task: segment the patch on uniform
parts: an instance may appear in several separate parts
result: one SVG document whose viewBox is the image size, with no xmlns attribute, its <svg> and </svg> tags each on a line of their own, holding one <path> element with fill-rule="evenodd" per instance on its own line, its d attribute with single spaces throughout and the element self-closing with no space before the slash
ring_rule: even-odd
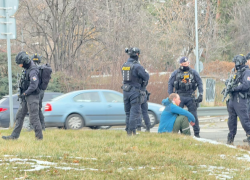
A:
<svg viewBox="0 0 250 180">
<path fill-rule="evenodd" d="M 250 77 L 247 77 L 247 81 L 250 81 Z"/>
<path fill-rule="evenodd" d="M 32 81 L 36 81 L 37 79 L 35 75 L 32 79 L 34 80 Z"/>
</svg>

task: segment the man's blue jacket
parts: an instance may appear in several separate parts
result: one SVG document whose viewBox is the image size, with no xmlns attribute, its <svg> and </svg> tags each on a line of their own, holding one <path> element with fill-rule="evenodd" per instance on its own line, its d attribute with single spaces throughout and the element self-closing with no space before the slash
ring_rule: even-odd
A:
<svg viewBox="0 0 250 180">
<path fill-rule="evenodd" d="M 189 122 L 195 122 L 195 119 L 193 115 L 189 112 L 174 104 L 172 102 L 169 98 L 162 100 L 162 103 L 165 107 L 164 111 L 162 113 L 158 130 L 158 133 L 168 132 L 172 132 L 175 121 L 178 115 L 182 115 L 187 117 Z"/>
</svg>

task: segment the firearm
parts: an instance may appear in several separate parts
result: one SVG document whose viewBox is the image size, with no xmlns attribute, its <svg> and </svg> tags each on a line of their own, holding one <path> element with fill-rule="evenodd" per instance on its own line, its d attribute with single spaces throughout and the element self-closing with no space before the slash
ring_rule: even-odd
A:
<svg viewBox="0 0 250 180">
<path fill-rule="evenodd" d="M 231 95 L 231 91 L 233 87 L 237 87 L 237 84 L 234 83 L 238 83 L 237 82 L 240 77 L 240 74 L 238 74 L 239 73 L 240 73 L 242 72 L 238 72 L 237 71 L 237 75 L 235 73 L 235 69 L 234 67 L 231 71 L 231 73 L 229 79 L 227 81 L 226 88 L 223 89 L 221 93 L 222 94 L 224 95 L 222 101 L 223 103 L 224 101 L 228 94 L 229 94 L 230 98 L 232 94 Z M 235 75 L 237 78 L 238 79 L 235 79 Z"/>
<path fill-rule="evenodd" d="M 228 94 L 230 95 L 230 92 L 234 84 L 235 70 L 235 69 L 234 67 L 231 71 L 231 73 L 228 80 L 226 81 L 228 81 L 226 85 L 226 88 L 223 89 L 221 93 L 222 94 L 224 95 L 222 101 L 223 103 Z"/>
<path fill-rule="evenodd" d="M 17 80 L 18 84 L 18 91 L 17 89 L 18 93 L 18 100 L 17 98 L 18 102 L 20 98 L 22 102 L 23 99 L 22 94 L 23 93 L 22 90 L 22 84 L 21 84 L 24 79 L 25 75 L 25 70 L 22 70 L 22 74 L 20 76 L 18 73 L 18 78 L 20 79 Z"/>
</svg>

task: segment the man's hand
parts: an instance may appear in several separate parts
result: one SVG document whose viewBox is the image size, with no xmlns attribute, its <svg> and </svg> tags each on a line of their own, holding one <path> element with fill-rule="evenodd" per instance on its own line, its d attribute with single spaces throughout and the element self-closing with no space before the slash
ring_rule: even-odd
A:
<svg viewBox="0 0 250 180">
<path fill-rule="evenodd" d="M 198 103 L 202 102 L 203 98 L 203 95 L 201 94 L 200 93 L 198 97 L 195 101 Z"/>
<path fill-rule="evenodd" d="M 27 95 L 24 93 L 20 95 L 18 95 L 18 98 L 23 98 Z"/>
<path fill-rule="evenodd" d="M 190 124 L 192 126 L 196 125 L 195 124 L 195 123 L 191 121 Z"/>
</svg>

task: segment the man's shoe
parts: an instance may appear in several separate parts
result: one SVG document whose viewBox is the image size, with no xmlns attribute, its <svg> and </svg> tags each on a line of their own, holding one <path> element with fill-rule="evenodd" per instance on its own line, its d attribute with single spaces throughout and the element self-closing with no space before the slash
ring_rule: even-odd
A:
<svg viewBox="0 0 250 180">
<path fill-rule="evenodd" d="M 147 127 L 145 132 L 150 132 L 150 129 L 151 128 Z"/>
<path fill-rule="evenodd" d="M 127 136 L 132 136 L 132 131 L 128 130 L 127 132 Z"/>
<path fill-rule="evenodd" d="M 2 139 L 7 140 L 14 140 L 19 139 L 11 135 L 9 136 L 2 136 Z"/>
<path fill-rule="evenodd" d="M 136 130 L 133 130 L 132 132 L 133 136 L 136 136 Z"/>
<path fill-rule="evenodd" d="M 243 139 L 243 142 L 248 142 L 248 140 L 247 139 Z"/>
<path fill-rule="evenodd" d="M 229 134 L 228 133 L 227 144 L 230 145 L 234 145 L 234 136 L 233 136 Z"/>
<path fill-rule="evenodd" d="M 247 140 L 249 147 L 250 145 L 250 135 L 247 135 Z"/>
<path fill-rule="evenodd" d="M 200 138 L 200 135 L 198 134 L 193 135 L 197 138 Z"/>
</svg>

